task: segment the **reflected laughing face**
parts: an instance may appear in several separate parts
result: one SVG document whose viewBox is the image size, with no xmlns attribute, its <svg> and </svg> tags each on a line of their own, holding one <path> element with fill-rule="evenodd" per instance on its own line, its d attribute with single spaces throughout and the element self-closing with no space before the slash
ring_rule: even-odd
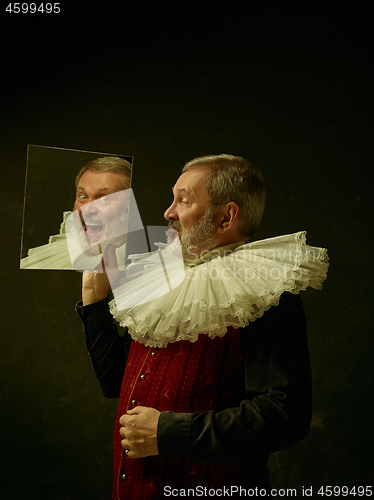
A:
<svg viewBox="0 0 374 500">
<path fill-rule="evenodd" d="M 79 230 L 81 244 L 83 248 L 91 253 L 98 254 L 100 250 L 98 246 L 100 244 L 102 252 L 107 244 L 113 244 L 117 246 L 123 242 L 126 229 L 129 195 L 129 190 L 123 190 L 123 175 L 116 172 L 98 172 L 88 170 L 83 174 L 78 183 L 74 208 L 79 216 L 81 222 Z"/>
</svg>

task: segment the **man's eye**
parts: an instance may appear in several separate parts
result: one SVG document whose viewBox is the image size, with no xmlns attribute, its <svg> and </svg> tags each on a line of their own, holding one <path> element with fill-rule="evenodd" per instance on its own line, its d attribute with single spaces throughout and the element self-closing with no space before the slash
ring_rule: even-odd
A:
<svg viewBox="0 0 374 500">
<path fill-rule="evenodd" d="M 82 200 L 83 200 L 87 199 L 85 195 L 83 194 L 81 194 L 77 197 Z"/>
</svg>

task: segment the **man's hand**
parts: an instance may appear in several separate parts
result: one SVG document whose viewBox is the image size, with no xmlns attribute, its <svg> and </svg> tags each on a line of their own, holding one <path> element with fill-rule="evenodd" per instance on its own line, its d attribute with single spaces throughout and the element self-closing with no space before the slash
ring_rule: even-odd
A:
<svg viewBox="0 0 374 500">
<path fill-rule="evenodd" d="M 111 289 L 111 285 L 117 280 L 119 273 L 117 265 L 116 255 L 114 246 L 110 245 L 105 249 L 101 263 L 98 267 L 102 268 L 103 272 L 97 270 L 89 271 L 85 271 L 82 276 L 82 298 L 83 306 L 105 299 L 108 295 Z"/>
<path fill-rule="evenodd" d="M 124 438 L 121 442 L 122 447 L 127 450 L 126 455 L 131 458 L 142 458 L 153 455 L 158 455 L 157 436 L 157 428 L 160 412 L 153 408 L 140 406 L 128 411 L 126 414 L 122 415 L 119 421 L 122 426 L 119 431 L 121 436 Z"/>
</svg>

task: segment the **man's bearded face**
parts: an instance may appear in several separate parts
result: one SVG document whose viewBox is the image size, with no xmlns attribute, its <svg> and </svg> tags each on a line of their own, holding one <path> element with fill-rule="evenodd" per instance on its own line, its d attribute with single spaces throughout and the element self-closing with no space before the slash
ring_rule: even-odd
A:
<svg viewBox="0 0 374 500">
<path fill-rule="evenodd" d="M 128 196 L 126 191 L 121 191 L 110 195 L 102 197 L 86 205 L 80 212 L 79 221 L 81 226 L 78 231 L 81 247 L 86 251 L 93 255 L 97 255 L 104 252 L 104 249 L 109 245 L 113 245 L 117 247 L 124 243 L 127 226 L 127 200 Z"/>
<path fill-rule="evenodd" d="M 124 243 L 127 226 L 127 219 L 129 196 L 129 190 L 123 190 L 123 177 L 119 174 L 112 172 L 103 172 L 87 171 L 82 176 L 78 185 L 76 201 L 74 207 L 76 211 L 76 228 L 79 235 L 79 240 L 83 250 L 93 255 L 97 255 L 104 251 L 105 247 L 109 245 L 119 246 Z"/>
<path fill-rule="evenodd" d="M 204 186 L 206 177 L 208 172 L 207 168 L 196 168 L 184 172 L 179 178 L 173 188 L 174 199 L 169 208 L 165 211 L 164 216 L 169 222 L 169 226 L 177 230 L 179 234 L 181 243 L 184 260 L 194 260 L 200 257 L 202 252 L 211 250 L 215 246 L 216 234 L 216 229 L 213 224 L 214 220 L 215 210 L 211 207 L 209 198 Z"/>
<path fill-rule="evenodd" d="M 213 248 L 213 244 L 215 237 L 215 228 L 212 222 L 216 212 L 213 207 L 208 207 L 208 208 L 204 215 L 194 223 L 191 227 L 183 230 L 180 221 L 172 221 L 168 223 L 169 227 L 177 230 L 179 234 L 183 258 L 190 261 L 198 259 L 202 253 L 206 253 Z"/>
</svg>

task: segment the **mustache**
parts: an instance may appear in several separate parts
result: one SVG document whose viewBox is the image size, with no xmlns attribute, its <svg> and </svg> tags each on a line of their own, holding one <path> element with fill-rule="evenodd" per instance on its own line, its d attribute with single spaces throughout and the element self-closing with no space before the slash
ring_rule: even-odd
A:
<svg viewBox="0 0 374 500">
<path fill-rule="evenodd" d="M 100 217 L 93 215 L 95 216 L 83 216 L 83 214 L 80 214 L 80 218 L 82 225 L 86 224 L 97 225 L 104 225 L 104 224 Z"/>
<path fill-rule="evenodd" d="M 168 227 L 176 230 L 180 232 L 182 232 L 182 230 L 181 223 L 178 221 L 171 221 L 168 223 Z"/>
</svg>

